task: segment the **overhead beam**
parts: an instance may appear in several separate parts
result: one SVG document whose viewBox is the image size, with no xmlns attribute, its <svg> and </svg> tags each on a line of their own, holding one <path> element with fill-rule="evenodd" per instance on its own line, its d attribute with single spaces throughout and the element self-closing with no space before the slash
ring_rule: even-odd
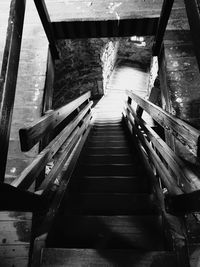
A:
<svg viewBox="0 0 200 267">
<path fill-rule="evenodd" d="M 127 19 L 117 20 L 107 20 L 91 21 L 87 20 L 83 21 L 69 21 L 53 22 L 52 24 L 54 35 L 56 39 L 65 39 L 86 38 L 90 38 L 113 37 L 123 37 L 136 35 L 140 36 L 155 35 L 158 23 L 158 17 L 156 18 Z"/>
</svg>

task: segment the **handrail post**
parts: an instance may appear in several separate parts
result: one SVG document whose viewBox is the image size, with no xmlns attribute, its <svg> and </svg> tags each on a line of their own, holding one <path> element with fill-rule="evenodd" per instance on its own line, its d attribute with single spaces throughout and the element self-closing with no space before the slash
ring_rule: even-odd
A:
<svg viewBox="0 0 200 267">
<path fill-rule="evenodd" d="M 163 4 L 159 21 L 156 35 L 155 40 L 153 47 L 153 56 L 158 56 L 160 53 L 164 36 L 168 22 L 171 12 L 173 6 L 174 0 L 164 0 Z"/>
<path fill-rule="evenodd" d="M 26 0 L 12 0 L 11 2 L 6 41 L 3 57 L 2 66 L 0 77 L 0 149 L 1 153 L 0 158 L 0 179 L 3 183 L 5 174 L 7 158 L 9 141 L 11 125 L 13 110 L 16 88 L 18 70 L 20 53 L 21 47 L 22 33 L 24 21 L 24 16 L 25 10 Z"/>
</svg>

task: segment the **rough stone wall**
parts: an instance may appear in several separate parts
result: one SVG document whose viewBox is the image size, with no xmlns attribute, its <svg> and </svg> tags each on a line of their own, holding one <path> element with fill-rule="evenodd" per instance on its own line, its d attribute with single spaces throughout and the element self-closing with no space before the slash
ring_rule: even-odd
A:
<svg viewBox="0 0 200 267">
<path fill-rule="evenodd" d="M 100 39 L 92 38 L 94 39 L 64 40 L 58 43 L 60 52 L 61 58 L 56 64 L 56 68 L 54 91 L 53 104 L 54 102 L 54 109 L 63 105 L 87 91 L 91 90 L 93 97 L 103 94 L 103 74 L 104 58 L 107 58 L 106 62 L 110 61 L 111 63 L 106 65 L 107 71 L 112 71 L 114 64 L 115 58 L 114 54 L 117 54 L 111 49 L 109 49 L 108 42 L 108 38 L 98 38 Z M 112 43 L 112 49 L 117 49 L 114 40 Z"/>
<path fill-rule="evenodd" d="M 150 65 L 151 55 L 152 37 L 148 37 L 144 38 L 146 45 L 145 47 L 137 45 L 138 43 L 131 41 L 129 37 L 125 38 L 97 38 L 85 39 L 63 40 L 58 43 L 61 59 L 56 62 L 56 69 L 53 101 L 54 109 L 64 105 L 85 92 L 90 90 L 93 97 L 103 94 L 112 72 L 117 62 L 131 62 L 136 61 L 141 63 L 144 67 L 149 68 Z"/>
</svg>

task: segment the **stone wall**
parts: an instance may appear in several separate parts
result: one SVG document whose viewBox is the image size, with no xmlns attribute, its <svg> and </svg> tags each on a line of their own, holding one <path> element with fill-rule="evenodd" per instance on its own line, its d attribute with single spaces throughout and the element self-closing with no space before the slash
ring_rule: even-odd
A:
<svg viewBox="0 0 200 267">
<path fill-rule="evenodd" d="M 92 92 L 92 96 L 96 97 L 103 94 L 105 90 L 113 69 L 117 63 L 125 61 L 126 63 L 136 61 L 141 63 L 144 67 L 148 68 L 150 64 L 152 39 L 151 37 L 144 38 L 146 46 L 141 46 L 136 42 L 131 41 L 129 37 L 125 38 L 97 38 L 85 39 L 63 40 L 58 43 L 58 47 L 60 52 L 60 59 L 56 63 L 56 67 L 53 103 L 55 109 L 62 106 L 85 92 L 89 90 Z"/>
</svg>

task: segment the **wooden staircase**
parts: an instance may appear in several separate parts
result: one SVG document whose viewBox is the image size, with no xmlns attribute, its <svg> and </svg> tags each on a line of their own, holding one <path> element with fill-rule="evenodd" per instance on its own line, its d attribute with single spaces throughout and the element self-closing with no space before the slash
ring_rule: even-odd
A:
<svg viewBox="0 0 200 267">
<path fill-rule="evenodd" d="M 67 191 L 64 197 L 58 214 L 46 240 L 46 248 L 42 250 L 41 266 L 138 266 L 177 266 L 177 261 L 175 253 L 168 250 L 167 243 L 165 239 L 161 215 L 159 207 L 155 201 L 150 182 L 144 168 L 140 164 L 137 153 L 127 135 L 119 116 L 121 114 L 114 115 L 113 109 L 119 110 L 115 100 L 116 108 L 109 104 L 109 94 L 101 102 L 100 107 L 96 107 L 99 115 L 95 120 L 92 128 L 78 162 Z M 105 103 L 107 103 L 108 108 L 105 108 Z M 109 108 L 112 112 L 107 112 Z"/>
</svg>

